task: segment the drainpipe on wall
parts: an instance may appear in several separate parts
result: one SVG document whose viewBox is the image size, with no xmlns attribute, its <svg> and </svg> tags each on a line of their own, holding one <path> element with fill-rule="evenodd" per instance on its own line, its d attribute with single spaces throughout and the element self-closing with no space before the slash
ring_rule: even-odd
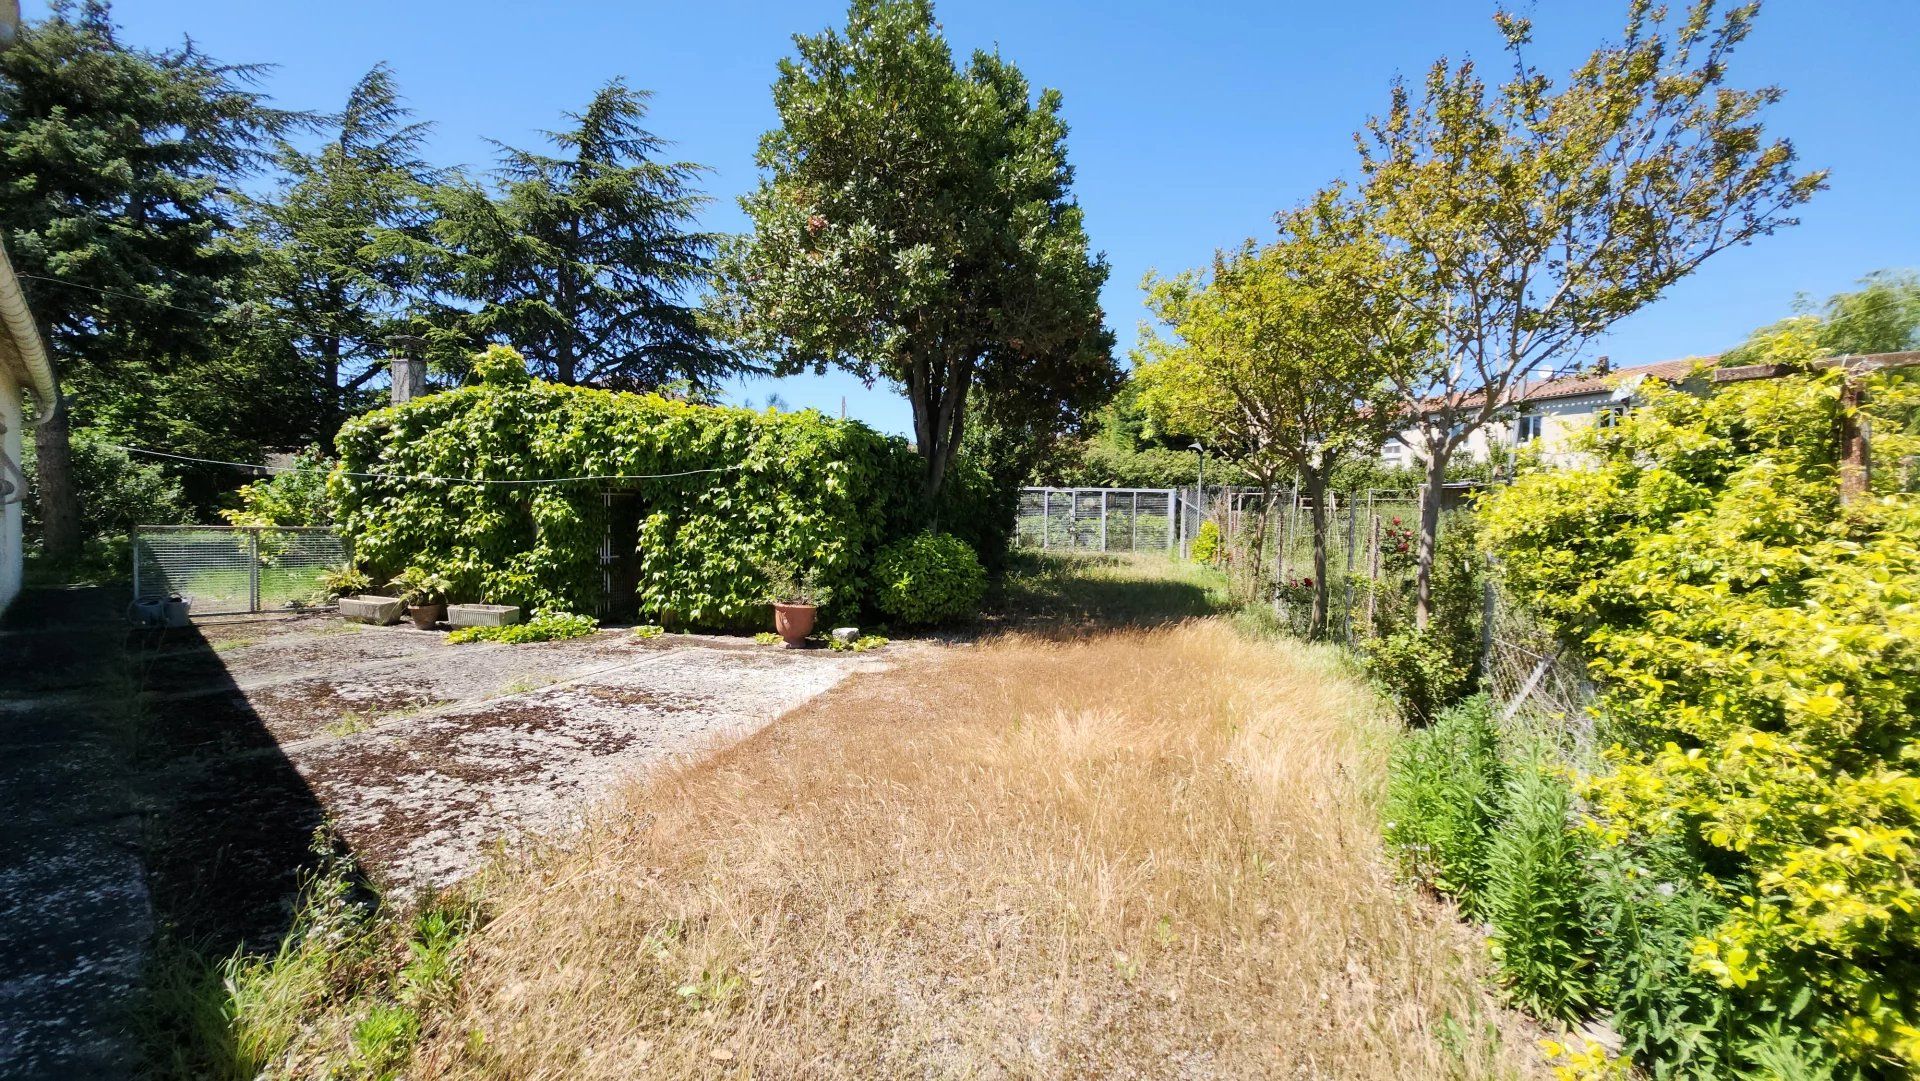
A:
<svg viewBox="0 0 1920 1081">
<path fill-rule="evenodd" d="M 4 245 L 0 243 L 0 328 L 13 342 L 28 385 L 33 392 L 39 407 L 37 416 L 30 422 L 37 425 L 52 417 L 57 399 L 57 384 L 51 362 L 35 321 L 30 313 Z M 0 51 L 4 51 L 18 40 L 21 27 L 19 0 L 0 0 Z"/>
</svg>

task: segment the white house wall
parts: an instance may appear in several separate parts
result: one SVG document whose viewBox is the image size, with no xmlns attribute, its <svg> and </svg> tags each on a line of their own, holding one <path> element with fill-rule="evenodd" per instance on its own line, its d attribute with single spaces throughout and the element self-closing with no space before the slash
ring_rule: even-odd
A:
<svg viewBox="0 0 1920 1081">
<path fill-rule="evenodd" d="M 20 592 L 23 570 L 23 492 L 16 491 L 0 509 L 0 612 L 4 610 Z M 22 434 L 23 424 L 22 392 L 8 364 L 0 363 L 0 425 L 4 425 L 4 437 L 0 437 L 0 451 L 13 466 L 20 466 L 23 446 Z M 18 485 L 19 479 L 8 466 L 0 465 L 9 480 Z"/>
<path fill-rule="evenodd" d="M 1577 465 L 1581 456 L 1569 448 L 1572 439 L 1593 424 L 1604 414 L 1618 407 L 1609 392 L 1531 402 L 1525 407 L 1524 414 L 1541 416 L 1542 420 L 1539 444 L 1546 463 L 1555 466 Z M 1520 413 L 1516 412 L 1471 433 L 1456 454 L 1457 460 L 1482 464 L 1490 459 L 1490 446 L 1495 443 L 1511 450 L 1516 440 Z M 1406 446 L 1395 454 L 1390 447 L 1381 453 L 1381 462 L 1391 466 L 1414 466 L 1424 461 L 1417 432 L 1410 429 L 1401 436 Z"/>
</svg>

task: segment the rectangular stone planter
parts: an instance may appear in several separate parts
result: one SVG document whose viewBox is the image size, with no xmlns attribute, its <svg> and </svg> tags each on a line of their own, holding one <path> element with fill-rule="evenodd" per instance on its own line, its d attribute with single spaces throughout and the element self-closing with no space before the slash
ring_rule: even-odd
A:
<svg viewBox="0 0 1920 1081">
<path fill-rule="evenodd" d="M 447 620 L 452 627 L 494 627 L 514 625 L 520 622 L 521 610 L 518 606 L 471 604 L 448 605 Z"/>
<path fill-rule="evenodd" d="M 355 597 L 341 597 L 337 603 L 340 616 L 353 621 L 385 626 L 395 624 L 400 620 L 404 605 L 402 599 L 371 595 L 363 595 Z"/>
</svg>

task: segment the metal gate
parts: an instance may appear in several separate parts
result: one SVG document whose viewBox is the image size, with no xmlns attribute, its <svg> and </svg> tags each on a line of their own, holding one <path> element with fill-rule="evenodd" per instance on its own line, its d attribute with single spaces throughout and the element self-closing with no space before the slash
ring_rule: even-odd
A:
<svg viewBox="0 0 1920 1081">
<path fill-rule="evenodd" d="M 190 603 L 193 615 L 241 614 L 290 609 L 325 604 L 319 580 L 324 569 L 346 562 L 346 547 L 334 530 L 324 527 L 245 527 L 200 525 L 182 526 L 142 525 L 132 535 L 134 593 L 136 600 L 163 599 L 176 593 Z"/>
<path fill-rule="evenodd" d="M 1172 551 L 1177 541 L 1178 530 L 1174 517 L 1175 493 L 1172 489 L 1060 488 L 1031 487 L 1022 489 L 1016 526 L 1017 543 L 1043 549 L 1106 551 Z"/>
</svg>

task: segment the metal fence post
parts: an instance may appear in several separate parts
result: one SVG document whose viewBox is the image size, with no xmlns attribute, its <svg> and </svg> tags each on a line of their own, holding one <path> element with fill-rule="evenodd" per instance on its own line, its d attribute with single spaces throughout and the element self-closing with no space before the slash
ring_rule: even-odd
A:
<svg viewBox="0 0 1920 1081">
<path fill-rule="evenodd" d="M 140 538 L 140 530 L 136 527 L 131 530 L 130 549 L 132 556 L 132 582 L 133 596 L 136 601 L 142 598 Z"/>
<path fill-rule="evenodd" d="M 1380 517 L 1369 509 L 1370 525 L 1369 556 L 1368 566 L 1369 582 L 1367 604 L 1367 632 L 1370 636 L 1374 631 L 1374 622 L 1376 614 L 1376 600 L 1379 587 L 1380 557 Z"/>
<path fill-rule="evenodd" d="M 1137 532 L 1139 497 L 1139 493 L 1136 489 L 1131 495 L 1130 528 L 1129 551 L 1134 552 L 1138 550 L 1138 537 Z"/>
<path fill-rule="evenodd" d="M 1101 532 L 1100 551 L 1105 552 L 1108 547 L 1108 493 L 1103 489 L 1100 496 L 1101 503 L 1100 514 L 1100 528 Z"/>
<path fill-rule="evenodd" d="M 1050 503 L 1051 487 L 1042 490 L 1042 514 L 1041 518 L 1043 549 L 1050 549 L 1050 534 L 1051 530 L 1050 513 Z"/>
<path fill-rule="evenodd" d="M 1493 656 L 1495 637 L 1495 623 L 1498 604 L 1497 590 L 1491 567 L 1483 565 L 1481 628 L 1480 644 L 1483 674 L 1490 674 L 1493 670 Z"/>
<path fill-rule="evenodd" d="M 1343 618 L 1348 643 L 1352 644 L 1354 640 L 1352 621 L 1354 565 L 1357 541 L 1357 508 L 1353 507 L 1350 502 L 1348 512 L 1348 533 L 1346 550 L 1345 569 L 1344 609 Z"/>
<path fill-rule="evenodd" d="M 249 529 L 249 613 L 260 612 L 260 589 L 259 528 Z"/>
</svg>

